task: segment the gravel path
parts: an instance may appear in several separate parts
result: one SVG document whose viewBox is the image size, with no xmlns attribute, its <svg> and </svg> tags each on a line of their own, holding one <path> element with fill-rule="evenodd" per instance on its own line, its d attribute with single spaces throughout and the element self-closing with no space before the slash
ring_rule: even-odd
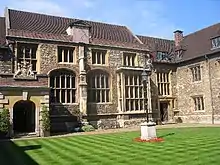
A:
<svg viewBox="0 0 220 165">
<path fill-rule="evenodd" d="M 86 132 L 72 133 L 61 135 L 52 136 L 48 137 L 28 137 L 13 139 L 11 139 L 12 141 L 19 140 L 33 139 L 46 138 L 55 138 L 62 137 L 73 136 L 84 135 L 101 134 L 113 133 L 124 132 L 129 132 L 136 131 L 140 130 L 140 126 L 137 127 L 129 128 L 111 129 L 103 130 L 98 130 L 91 132 Z M 192 127 L 220 127 L 220 124 L 169 124 L 165 125 L 157 125 L 156 128 L 158 129 L 175 128 Z"/>
</svg>

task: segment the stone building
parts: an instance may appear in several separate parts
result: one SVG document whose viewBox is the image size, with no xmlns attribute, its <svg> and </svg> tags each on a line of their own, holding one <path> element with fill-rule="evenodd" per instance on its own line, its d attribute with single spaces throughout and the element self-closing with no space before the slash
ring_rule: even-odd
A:
<svg viewBox="0 0 220 165">
<path fill-rule="evenodd" d="M 79 116 L 86 120 L 96 127 L 103 129 L 125 127 L 139 124 L 147 118 L 144 104 L 145 100 L 141 76 L 146 59 L 146 55 L 153 57 L 153 69 L 148 90 L 148 102 L 147 107 L 151 119 L 155 121 L 172 122 L 190 122 L 215 123 L 219 122 L 220 105 L 218 80 L 220 76 L 219 62 L 220 52 L 220 24 L 214 25 L 183 37 L 183 32 L 178 30 L 174 32 L 174 40 L 169 40 L 137 35 L 125 26 L 75 19 L 54 16 L 8 9 L 6 7 L 4 17 L 0 17 L 0 108 L 9 108 L 12 126 L 12 134 L 27 132 L 34 135 L 40 135 L 41 126 L 40 122 L 42 105 L 49 107 L 51 120 L 51 132 L 67 131 L 69 126 L 76 126 Z"/>
</svg>

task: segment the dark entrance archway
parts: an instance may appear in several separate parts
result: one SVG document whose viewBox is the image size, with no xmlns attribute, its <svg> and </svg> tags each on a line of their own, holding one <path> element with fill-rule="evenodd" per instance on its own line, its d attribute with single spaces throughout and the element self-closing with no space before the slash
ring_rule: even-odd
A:
<svg viewBox="0 0 220 165">
<path fill-rule="evenodd" d="M 24 133 L 35 132 L 35 104 L 31 101 L 23 101 L 23 100 L 15 103 L 13 109 L 13 129 L 15 133 Z"/>
</svg>

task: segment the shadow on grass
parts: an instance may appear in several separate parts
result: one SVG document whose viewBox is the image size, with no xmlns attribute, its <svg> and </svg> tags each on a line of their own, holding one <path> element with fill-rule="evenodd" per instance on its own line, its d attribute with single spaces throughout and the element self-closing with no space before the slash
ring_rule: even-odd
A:
<svg viewBox="0 0 220 165">
<path fill-rule="evenodd" d="M 174 135 L 176 133 L 170 133 L 157 137 L 160 138 L 164 138 L 165 137 Z"/>
<path fill-rule="evenodd" d="M 39 149 L 42 147 L 39 145 L 21 146 L 16 145 L 13 141 L 9 140 L 4 140 L 6 141 L 0 141 L 0 164 L 3 165 L 38 165 L 38 163 L 29 156 L 25 151 L 30 150 L 34 150 Z"/>
</svg>

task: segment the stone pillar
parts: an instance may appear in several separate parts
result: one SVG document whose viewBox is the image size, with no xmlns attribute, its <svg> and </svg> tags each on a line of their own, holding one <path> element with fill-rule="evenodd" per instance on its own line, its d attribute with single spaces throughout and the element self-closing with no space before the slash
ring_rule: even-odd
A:
<svg viewBox="0 0 220 165">
<path fill-rule="evenodd" d="M 39 125 L 38 129 L 40 129 L 38 131 L 40 136 L 44 136 L 43 130 L 42 127 L 42 120 L 41 122 L 42 118 L 41 114 L 42 108 L 42 106 L 46 106 L 48 111 L 49 111 L 49 93 L 48 95 L 44 95 L 43 99 L 41 101 L 41 105 L 39 115 L 38 122 L 39 120 Z"/>
<path fill-rule="evenodd" d="M 79 70 L 80 74 L 79 89 L 79 97 L 80 101 L 79 99 L 80 107 L 80 113 L 83 113 L 81 114 L 86 115 L 87 113 L 87 83 L 86 79 L 85 62 L 85 54 L 84 45 L 80 45 L 79 48 Z"/>
</svg>

